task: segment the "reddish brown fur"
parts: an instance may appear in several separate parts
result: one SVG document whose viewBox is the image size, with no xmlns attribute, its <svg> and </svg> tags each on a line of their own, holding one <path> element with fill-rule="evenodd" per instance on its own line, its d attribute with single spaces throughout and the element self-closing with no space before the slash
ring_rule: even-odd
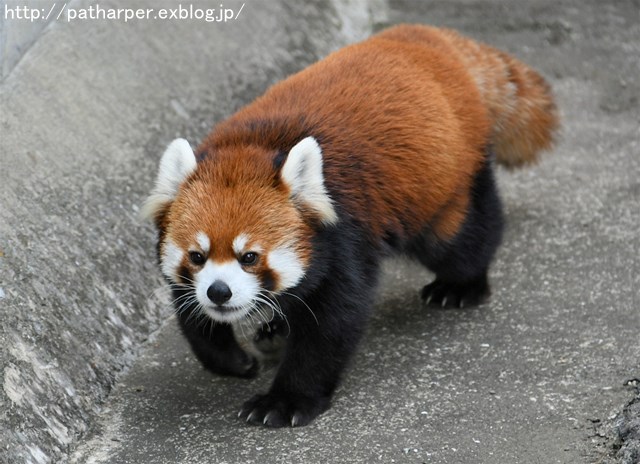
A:
<svg viewBox="0 0 640 464">
<path fill-rule="evenodd" d="M 540 75 L 526 65 L 500 50 L 471 40 L 452 30 L 407 25 L 383 32 L 380 36 L 407 41 L 417 40 L 441 49 L 463 63 L 479 89 L 482 100 L 489 112 L 492 128 L 491 141 L 499 163 L 510 168 L 536 163 L 540 151 L 551 148 L 554 133 L 559 125 L 557 110 L 548 85 Z"/>
<path fill-rule="evenodd" d="M 230 175 L 246 175 L 255 168 L 269 170 L 265 163 L 279 151 L 287 151 L 299 140 L 310 135 L 317 138 L 323 151 L 325 183 L 333 199 L 345 212 L 368 226 L 374 237 L 379 238 L 387 231 L 404 238 L 414 236 L 428 224 L 441 239 L 448 239 L 457 232 L 465 216 L 472 179 L 482 162 L 489 144 L 497 146 L 500 161 L 512 165 L 533 160 L 531 154 L 549 145 L 556 122 L 553 106 L 542 79 L 523 65 L 502 53 L 464 38 L 451 31 L 419 26 L 400 26 L 384 32 L 366 41 L 343 49 L 297 74 L 275 85 L 264 95 L 218 126 L 198 150 L 210 154 L 203 165 L 216 164 L 226 150 L 233 153 L 226 160 L 220 182 Z M 270 215 L 286 197 L 265 192 L 259 204 L 233 207 L 255 208 L 254 214 Z M 300 218 L 289 213 L 267 223 L 276 228 L 306 231 Z M 189 208 L 202 211 L 203 204 L 216 201 L 237 201 L 241 196 L 220 194 L 189 199 Z M 506 80 L 515 83 L 518 90 L 516 110 L 509 110 L 510 97 L 503 97 Z M 525 144 L 525 150 L 515 150 L 521 159 L 510 158 L 504 153 Z M 476 84 L 479 77 L 495 83 L 480 90 Z M 522 107 L 531 108 L 523 122 L 519 122 Z M 215 168 L 199 169 L 198 179 Z M 234 229 L 233 218 L 229 216 L 227 228 Z M 497 62 L 503 63 L 499 69 L 494 69 Z M 216 183 L 208 178 L 208 186 Z M 251 160 L 254 154 L 260 161 Z"/>
</svg>

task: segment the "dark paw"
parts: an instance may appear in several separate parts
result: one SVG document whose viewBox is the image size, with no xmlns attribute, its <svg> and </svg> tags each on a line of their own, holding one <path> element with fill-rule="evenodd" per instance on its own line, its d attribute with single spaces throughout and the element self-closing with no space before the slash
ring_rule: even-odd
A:
<svg viewBox="0 0 640 464">
<path fill-rule="evenodd" d="M 285 342 L 285 337 L 287 334 L 287 327 L 285 322 L 281 321 L 273 321 L 262 326 L 256 333 L 253 340 L 255 348 L 267 359 L 278 359 L 284 350 Z"/>
<path fill-rule="evenodd" d="M 469 306 L 474 306 L 480 304 L 489 296 L 490 292 L 486 276 L 466 283 L 456 283 L 446 282 L 438 279 L 427 285 L 422 289 L 421 296 L 427 305 L 438 306 L 444 308 L 463 308 Z"/>
<path fill-rule="evenodd" d="M 209 354 L 206 359 L 200 359 L 206 369 L 218 375 L 233 376 L 243 378 L 253 378 L 257 375 L 259 368 L 259 364 L 256 358 L 249 355 L 240 349 L 227 350 L 216 352 L 215 355 Z"/>
<path fill-rule="evenodd" d="M 237 416 L 252 424 L 261 424 L 270 427 L 282 427 L 289 426 L 294 427 L 307 425 L 316 417 L 330 407 L 328 399 L 316 399 L 285 394 L 270 393 L 265 395 L 256 395 L 244 404 L 242 409 Z"/>
</svg>

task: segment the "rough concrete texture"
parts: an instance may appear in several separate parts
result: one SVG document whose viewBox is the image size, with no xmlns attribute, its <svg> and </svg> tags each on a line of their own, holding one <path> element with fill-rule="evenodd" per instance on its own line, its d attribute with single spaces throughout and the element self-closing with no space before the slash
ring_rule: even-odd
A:
<svg viewBox="0 0 640 464">
<path fill-rule="evenodd" d="M 178 20 L 128 22 L 112 20 L 53 23 L 0 86 L 0 374 L 0 462 L 64 462 L 69 449 L 88 428 L 121 371 L 133 362 L 142 343 L 171 312 L 155 264 L 153 231 L 150 225 L 141 225 L 136 217 L 137 209 L 151 187 L 159 156 L 167 143 L 179 134 L 197 142 L 217 120 L 251 99 L 271 83 L 313 61 L 347 41 L 361 39 L 371 31 L 369 5 L 357 2 L 318 0 L 300 5 L 285 1 L 253 2 L 224 2 L 224 7 L 241 15 L 226 23 Z M 147 1 L 134 4 L 138 8 L 178 7 L 176 2 Z M 114 8 L 132 6 L 126 1 L 111 1 L 101 6 Z M 96 3 L 75 1 L 74 8 Z M 211 4 L 195 2 L 194 6 L 207 7 Z"/>
<path fill-rule="evenodd" d="M 55 24 L 0 87 L 1 160 L 0 175 L 0 278 L 2 318 L 0 356 L 4 374 L 0 408 L 3 450 L 9 462 L 64 460 L 68 449 L 75 448 L 70 462 L 139 463 L 390 462 L 431 463 L 635 463 L 640 449 L 633 378 L 640 377 L 639 249 L 640 245 L 640 107 L 640 30 L 638 1 L 443 1 L 390 1 L 388 22 L 419 22 L 452 27 L 509 51 L 538 68 L 555 88 L 565 123 L 557 148 L 535 169 L 498 175 L 508 223 L 504 244 L 492 269 L 493 297 L 480 308 L 457 311 L 422 308 L 417 291 L 431 276 L 413 263 L 391 262 L 386 268 L 375 317 L 331 409 L 306 429 L 269 430 L 245 425 L 235 418 L 242 401 L 269 384 L 272 370 L 251 381 L 215 377 L 201 370 L 170 318 L 147 342 L 143 341 L 170 312 L 155 264 L 152 229 L 135 222 L 135 209 L 151 185 L 162 146 L 179 134 L 197 142 L 212 124 L 261 92 L 266 85 L 363 32 L 363 3 L 313 1 L 306 7 L 291 7 L 292 2 L 247 3 L 240 21 L 213 27 L 197 22 Z M 133 362 L 140 346 L 145 349 L 101 406 L 118 372 Z M 77 444 L 77 437 L 90 426 L 90 438 Z"/>
<path fill-rule="evenodd" d="M 618 417 L 615 426 L 619 441 L 619 450 L 617 455 L 624 464 L 631 464 L 640 462 L 640 391 L 638 396 L 624 408 L 623 412 Z M 640 380 L 634 379 L 632 382 L 637 386 Z"/>
<path fill-rule="evenodd" d="M 0 0 L 0 81 L 9 73 L 29 48 L 37 39 L 48 24 L 55 19 L 62 8 L 63 3 L 52 0 Z"/>
</svg>

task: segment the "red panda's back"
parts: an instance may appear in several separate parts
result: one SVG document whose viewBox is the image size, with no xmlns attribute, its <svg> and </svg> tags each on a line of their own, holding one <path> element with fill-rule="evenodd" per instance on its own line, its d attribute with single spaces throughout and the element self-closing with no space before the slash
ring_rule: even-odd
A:
<svg viewBox="0 0 640 464">
<path fill-rule="evenodd" d="M 326 186 L 333 199 L 351 216 L 367 224 L 373 235 L 379 238 L 388 233 L 407 238 L 417 233 L 429 224 L 440 237 L 448 238 L 457 232 L 465 215 L 472 178 L 480 165 L 488 142 L 489 122 L 477 90 L 464 66 L 439 46 L 429 47 L 421 37 L 397 40 L 384 34 L 341 50 L 270 88 L 264 95 L 220 125 L 204 144 L 218 145 L 236 137 L 235 143 L 242 143 L 247 125 L 262 128 L 258 142 L 277 149 L 279 144 L 291 146 L 305 136 L 316 136 L 322 148 Z"/>
</svg>

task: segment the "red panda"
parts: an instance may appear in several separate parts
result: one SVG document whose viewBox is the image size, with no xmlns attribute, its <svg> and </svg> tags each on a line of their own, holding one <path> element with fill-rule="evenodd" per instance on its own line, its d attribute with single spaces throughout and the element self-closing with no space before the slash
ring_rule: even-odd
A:
<svg viewBox="0 0 640 464">
<path fill-rule="evenodd" d="M 493 174 L 495 162 L 512 168 L 536 162 L 539 152 L 550 148 L 558 125 L 557 111 L 548 85 L 535 71 L 499 50 L 475 42 L 450 30 L 402 24 L 335 53 L 270 88 L 264 95 L 216 126 L 195 152 L 183 138 L 171 143 L 162 158 L 156 184 L 142 212 L 154 220 L 159 231 L 158 251 L 162 272 L 172 287 L 180 326 L 200 361 L 213 372 L 244 377 L 255 376 L 258 363 L 238 346 L 231 325 L 248 318 L 262 318 L 268 323 L 275 312 L 287 321 L 286 346 L 271 389 L 248 400 L 238 415 L 249 422 L 275 427 L 305 425 L 326 410 L 342 373 L 363 332 L 371 310 L 381 258 L 395 252 L 413 257 L 435 273 L 435 280 L 421 289 L 425 302 L 453 308 L 476 304 L 489 296 L 488 268 L 501 239 L 503 216 Z"/>
</svg>

